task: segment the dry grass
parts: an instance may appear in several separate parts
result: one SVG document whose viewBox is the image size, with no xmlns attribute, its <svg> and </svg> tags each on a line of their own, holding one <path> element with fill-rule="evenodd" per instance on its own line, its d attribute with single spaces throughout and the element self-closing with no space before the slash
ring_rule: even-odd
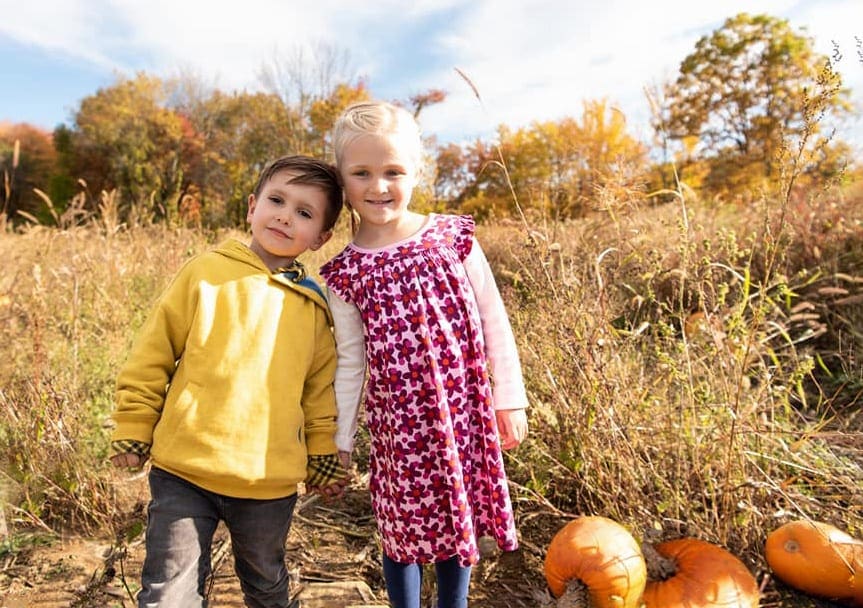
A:
<svg viewBox="0 0 863 608">
<path fill-rule="evenodd" d="M 18 234 L 6 232 L 0 237 L 0 248 L 5 270 L 0 280 L 0 330 L 6 354 L 0 363 L 0 456 L 4 499 L 13 519 L 53 531 L 68 526 L 93 530 L 106 524 L 117 510 L 104 471 L 107 445 L 104 424 L 113 405 L 113 378 L 152 300 L 186 256 L 208 245 L 203 235 L 150 228 L 131 231 L 108 232 L 95 225 L 60 230 L 35 227 Z"/>
<path fill-rule="evenodd" d="M 863 427 L 859 415 L 863 306 L 863 202 L 860 193 L 828 193 L 803 205 L 775 244 L 771 244 L 769 204 L 754 208 L 667 205 L 597 214 L 577 223 L 550 223 L 540 217 L 480 227 L 479 235 L 497 275 L 517 335 L 531 401 L 532 438 L 508 457 L 517 502 L 540 501 L 563 512 L 604 514 L 625 524 L 637 534 L 654 527 L 669 536 L 685 534 L 724 544 L 760 570 L 764 534 L 787 518 L 805 516 L 829 521 L 859 536 L 863 533 Z M 124 515 L 105 460 L 114 377 L 151 303 L 183 261 L 227 236 L 152 227 L 117 229 L 93 221 L 88 226 L 0 233 L 0 250 L 5 270 L 0 279 L 0 332 L 6 351 L 0 368 L 0 452 L 4 509 L 11 530 L 6 549 L 28 529 L 107 531 Z M 344 222 L 332 242 L 305 260 L 314 269 L 348 240 Z"/>
<path fill-rule="evenodd" d="M 860 191 L 853 195 L 828 194 L 830 204 L 811 201 L 806 212 L 824 215 L 805 220 L 801 214 L 783 231 L 781 243 L 770 234 L 774 209 L 697 206 L 685 209 L 671 205 L 562 225 L 531 222 L 536 231 L 528 240 L 520 227 L 485 227 L 481 234 L 505 292 L 533 398 L 533 438 L 512 459 L 516 478 L 566 512 L 608 515 L 640 532 L 653 527 L 668 536 L 689 535 L 726 545 L 754 565 L 763 566 L 761 551 L 766 533 L 788 518 L 809 517 L 829 521 L 859 536 L 863 533 L 863 423 L 857 413 L 860 404 L 863 303 L 863 216 Z M 812 255 L 815 243 L 823 243 L 818 255 Z"/>
</svg>

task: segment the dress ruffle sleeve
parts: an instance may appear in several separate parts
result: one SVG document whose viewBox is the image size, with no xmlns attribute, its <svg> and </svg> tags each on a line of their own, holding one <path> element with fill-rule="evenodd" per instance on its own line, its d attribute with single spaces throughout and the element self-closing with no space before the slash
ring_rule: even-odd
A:
<svg viewBox="0 0 863 608">
<path fill-rule="evenodd" d="M 455 242 L 451 243 L 458 254 L 460 259 L 464 261 L 470 253 L 474 244 L 475 224 L 474 219 L 468 215 L 461 215 L 457 216 L 445 216 L 454 230 L 453 238 Z"/>
</svg>

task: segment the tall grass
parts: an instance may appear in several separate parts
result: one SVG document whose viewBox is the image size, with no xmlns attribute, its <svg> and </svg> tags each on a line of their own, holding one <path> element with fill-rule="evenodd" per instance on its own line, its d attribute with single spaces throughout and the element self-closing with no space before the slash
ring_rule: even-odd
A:
<svg viewBox="0 0 863 608">
<path fill-rule="evenodd" d="M 540 497 L 564 512 L 605 514 L 638 529 L 660 528 L 670 535 L 684 533 L 723 543 L 756 561 L 766 531 L 786 517 L 805 516 L 828 520 L 854 533 L 863 532 L 863 436 L 859 408 L 863 305 L 863 196 L 858 192 L 825 192 L 823 200 L 801 202 L 786 232 L 787 254 L 779 255 L 772 275 L 763 275 L 764 209 L 720 208 L 693 202 L 683 223 L 678 205 L 654 206 L 563 223 L 528 216 L 529 235 L 521 224 L 481 225 L 478 234 L 495 269 L 518 339 L 531 401 L 531 439 L 509 456 L 511 476 L 526 501 Z M 13 529 L 105 531 L 125 508 L 105 461 L 115 374 L 152 302 L 182 262 L 227 235 L 144 226 L 111 231 L 96 222 L 63 230 L 40 228 L 0 234 L 0 254 L 6 262 L 0 282 L 0 334 L 6 347 L 0 368 L 0 451 L 6 519 Z M 314 269 L 347 241 L 347 227 L 341 223 L 336 238 L 305 262 Z"/>
<path fill-rule="evenodd" d="M 185 258 L 209 244 L 206 235 L 148 227 L 125 231 L 108 230 L 98 221 L 85 226 L 55 229 L 36 226 L 19 233 L 6 232 L 0 235 L 0 255 L 4 260 L 4 271 L 0 279 L 0 335 L 5 346 L 0 366 L 0 454 L 3 495 L 8 519 L 53 531 L 68 526 L 91 531 L 104 526 L 119 508 L 105 469 L 107 417 L 113 406 L 113 381 L 134 334 L 155 296 Z"/>
<path fill-rule="evenodd" d="M 690 535 L 725 545 L 759 569 L 765 534 L 785 519 L 804 516 L 828 521 L 857 535 L 863 534 L 863 424 L 859 411 L 863 377 L 863 188 L 848 190 L 830 189 L 808 194 L 767 194 L 753 207 L 721 206 L 679 195 L 675 203 L 623 207 L 565 223 L 528 212 L 519 221 L 480 225 L 478 235 L 496 273 L 519 344 L 531 404 L 531 437 L 507 457 L 517 505 L 536 501 L 561 513 L 593 513 L 615 518 L 637 533 L 653 528 L 668 536 Z M 0 329 L 5 355 L 0 361 L 0 505 L 9 531 L 1 551 L 12 550 L 15 539 L 27 531 L 113 533 L 133 508 L 106 461 L 115 375 L 154 299 L 185 259 L 236 233 L 206 233 L 180 228 L 116 224 L 107 199 L 103 213 L 62 227 L 0 232 Z M 312 269 L 333 255 L 350 237 L 346 219 L 326 247 L 304 259 Z"/>
<path fill-rule="evenodd" d="M 828 234 L 808 230 L 789 234 L 788 248 L 794 250 L 813 240 L 828 241 L 838 250 L 859 252 L 854 259 L 824 258 L 820 267 L 791 267 L 792 259 L 768 280 L 759 274 L 759 209 L 718 210 L 699 205 L 688 208 L 691 223 L 687 229 L 672 205 L 622 215 L 616 223 L 599 218 L 554 227 L 554 238 L 527 241 L 518 229 L 484 228 L 481 235 L 501 281 L 520 343 L 532 399 L 533 436 L 527 447 L 515 453 L 516 477 L 567 512 L 604 514 L 641 529 L 658 526 L 669 535 L 690 534 L 756 555 L 767 530 L 789 515 L 822 518 L 859 532 L 863 521 L 860 509 L 863 486 L 863 438 L 858 417 L 859 394 L 845 386 L 826 389 L 825 381 L 859 358 L 861 343 L 848 335 L 849 323 L 834 324 L 837 316 L 859 316 L 863 229 L 859 195 L 829 205 L 845 222 L 821 225 Z M 857 285 L 839 306 L 835 283 Z M 819 367 L 831 361 L 830 375 Z M 833 350 L 844 343 L 844 354 Z"/>
<path fill-rule="evenodd" d="M 0 337 L 5 348 L 0 364 L 0 520 L 13 529 L 34 529 L 50 535 L 70 530 L 107 534 L 136 507 L 107 461 L 115 378 L 137 332 L 155 299 L 184 261 L 227 237 L 246 238 L 242 232 L 203 233 L 195 230 L 138 224 L 123 226 L 117 224 L 111 197 L 106 195 L 97 214 L 55 217 L 59 227 L 48 228 L 37 225 L 15 232 L 10 228 L 0 232 L 0 253 L 5 265 L 0 280 Z M 336 245 L 331 244 L 320 255 L 334 255 Z"/>
<path fill-rule="evenodd" d="M 859 322 L 863 301 L 863 213 L 859 210 L 863 189 L 847 191 L 834 186 L 808 192 L 794 186 L 811 161 L 806 141 L 817 133 L 824 106 L 840 85 L 828 64 L 804 111 L 804 133 L 781 150 L 782 175 L 751 197 L 757 203 L 749 207 L 695 200 L 682 182 L 672 192 L 674 203 L 658 207 L 632 206 L 631 192 L 599 192 L 608 213 L 564 225 L 541 216 L 526 219 L 513 192 L 513 200 L 527 231 L 486 239 L 496 244 L 490 252 L 508 285 L 506 289 L 525 360 L 539 428 L 523 458 L 513 457 L 531 495 L 556 496 L 561 512 L 598 513 L 626 522 L 635 530 L 653 529 L 668 537 L 690 535 L 726 545 L 760 567 L 765 533 L 791 516 L 826 520 L 859 535 L 863 528 L 863 429 L 857 416 L 861 394 Z M 476 87 L 460 71 L 481 103 Z"/>
</svg>

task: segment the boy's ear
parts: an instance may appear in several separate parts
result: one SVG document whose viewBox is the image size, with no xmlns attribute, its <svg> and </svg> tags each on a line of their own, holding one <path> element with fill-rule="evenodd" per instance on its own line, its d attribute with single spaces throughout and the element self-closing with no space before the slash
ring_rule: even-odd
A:
<svg viewBox="0 0 863 608">
<path fill-rule="evenodd" d="M 251 223 L 252 216 L 256 205 L 256 200 L 254 194 L 250 194 L 248 198 L 248 204 L 247 219 L 246 217 L 247 222 Z"/>
<path fill-rule="evenodd" d="M 333 230 L 328 230 L 320 233 L 318 238 L 309 248 L 310 250 L 315 251 L 319 249 L 331 238 L 333 234 Z"/>
</svg>

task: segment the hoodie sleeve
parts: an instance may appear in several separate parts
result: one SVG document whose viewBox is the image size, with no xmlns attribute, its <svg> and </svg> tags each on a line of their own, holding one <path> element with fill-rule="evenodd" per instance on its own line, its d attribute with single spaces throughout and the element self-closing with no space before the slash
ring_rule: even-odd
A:
<svg viewBox="0 0 863 608">
<path fill-rule="evenodd" d="M 336 407 L 333 383 L 336 366 L 336 353 L 334 340 L 327 313 L 323 308 L 317 307 L 318 311 L 315 326 L 315 354 L 307 374 L 303 390 L 302 403 L 305 420 L 305 433 L 308 455 L 326 455 L 337 453 L 334 438 L 336 430 Z"/>
<path fill-rule="evenodd" d="M 152 445 L 153 430 L 161 415 L 167 390 L 184 349 L 197 297 L 189 279 L 191 264 L 187 263 L 176 276 L 152 309 L 134 344 L 126 361 L 118 375 L 116 386 L 116 408 L 112 416 L 116 425 L 111 441 L 129 440 Z"/>
</svg>

